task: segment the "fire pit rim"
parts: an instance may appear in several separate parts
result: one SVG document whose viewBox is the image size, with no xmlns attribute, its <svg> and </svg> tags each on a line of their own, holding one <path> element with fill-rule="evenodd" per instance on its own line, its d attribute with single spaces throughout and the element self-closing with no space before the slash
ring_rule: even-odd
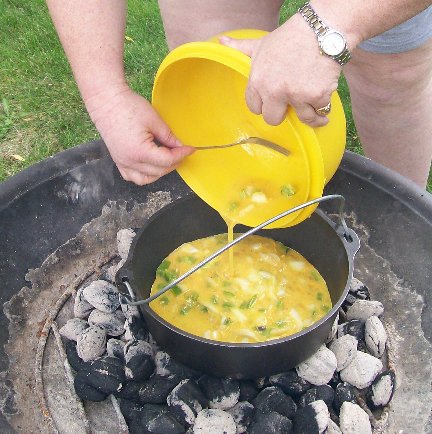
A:
<svg viewBox="0 0 432 434">
<path fill-rule="evenodd" d="M 71 148 L 58 153 L 51 157 L 41 161 L 8 178 L 0 183 L 0 211 L 6 208 L 14 201 L 46 181 L 68 172 L 73 168 L 87 164 L 92 161 L 110 157 L 107 149 L 102 139 L 97 139 Z M 395 198 L 428 222 L 432 222 L 432 194 L 422 189 L 412 181 L 392 170 L 376 162 L 356 153 L 346 150 L 338 170 L 345 172 L 355 177 L 366 181 Z"/>
</svg>

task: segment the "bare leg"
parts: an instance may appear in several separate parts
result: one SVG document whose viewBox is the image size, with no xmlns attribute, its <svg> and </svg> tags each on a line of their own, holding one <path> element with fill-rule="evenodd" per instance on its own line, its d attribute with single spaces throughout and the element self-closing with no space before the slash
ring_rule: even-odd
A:
<svg viewBox="0 0 432 434">
<path fill-rule="evenodd" d="M 271 31 L 277 27 L 279 22 L 279 13 L 283 0 L 159 0 L 159 4 L 168 44 L 170 49 L 187 42 L 206 40 L 215 35 L 224 31 L 243 28 L 253 28 Z"/>
<path fill-rule="evenodd" d="M 382 54 L 372 53 L 359 49 L 355 50 L 352 60 L 345 68 L 345 73 L 350 89 L 354 119 L 365 154 L 370 158 L 400 173 L 425 188 L 430 168 L 432 155 L 432 40 L 421 47 L 401 54 Z"/>
</svg>

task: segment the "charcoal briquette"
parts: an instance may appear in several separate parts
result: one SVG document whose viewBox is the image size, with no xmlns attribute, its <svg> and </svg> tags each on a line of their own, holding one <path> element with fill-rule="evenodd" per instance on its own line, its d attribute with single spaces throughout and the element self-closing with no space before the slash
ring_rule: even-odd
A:
<svg viewBox="0 0 432 434">
<path fill-rule="evenodd" d="M 363 389 L 371 385 L 374 380 L 382 369 L 383 365 L 379 359 L 369 354 L 359 351 L 358 351 L 352 362 L 344 369 L 340 371 L 340 376 L 342 381 L 347 382 L 351 384 L 359 389 Z"/>
<path fill-rule="evenodd" d="M 64 337 L 70 340 L 77 341 L 78 336 L 89 326 L 88 322 L 80 318 L 72 318 L 66 322 L 64 326 L 59 329 L 59 333 Z"/>
<path fill-rule="evenodd" d="M 314 385 L 322 385 L 328 383 L 331 379 L 337 367 L 336 355 L 323 344 L 314 354 L 296 367 L 297 372 L 300 377 Z"/>
<path fill-rule="evenodd" d="M 84 297 L 83 292 L 83 288 L 79 288 L 75 296 L 74 303 L 74 317 L 82 319 L 86 319 L 94 308 L 94 306 L 87 302 Z"/>
<path fill-rule="evenodd" d="M 153 358 L 153 352 L 150 344 L 142 340 L 133 340 L 124 346 L 125 360 L 125 367 L 126 377 L 135 381 L 144 380 L 148 379 L 153 373 L 155 369 L 155 364 Z"/>
<path fill-rule="evenodd" d="M 250 426 L 248 430 L 249 434 L 291 434 L 293 431 L 293 427 L 292 423 L 290 419 L 276 412 L 271 412 L 266 414 L 258 413 L 256 415 L 253 422 Z"/>
<path fill-rule="evenodd" d="M 255 414 L 255 408 L 250 402 L 244 401 L 239 402 L 233 407 L 226 411 L 231 414 L 236 424 L 237 428 L 237 434 L 241 434 L 247 432 L 248 428 L 252 421 Z"/>
<path fill-rule="evenodd" d="M 119 401 L 119 405 L 121 412 L 123 415 L 125 419 L 128 424 L 134 420 L 138 420 L 141 425 L 141 423 L 140 416 L 144 408 L 142 404 L 125 399 L 120 399 Z"/>
<path fill-rule="evenodd" d="M 254 381 L 250 380 L 240 380 L 239 383 L 240 393 L 239 400 L 242 401 L 251 401 L 258 395 L 259 391 Z"/>
<path fill-rule="evenodd" d="M 339 322 L 339 313 L 338 313 L 335 318 L 333 322 L 331 330 L 326 340 L 326 344 L 330 342 L 336 337 L 338 324 Z"/>
<path fill-rule="evenodd" d="M 139 421 L 141 425 L 140 430 L 136 433 L 145 434 L 182 434 L 186 431 L 183 425 L 178 422 L 170 412 L 166 405 L 162 406 L 163 405 L 145 404 L 142 408 L 134 424 L 138 427 L 137 421 Z"/>
<path fill-rule="evenodd" d="M 357 339 L 358 343 L 357 345 L 357 349 L 362 351 L 365 347 L 365 326 L 363 321 L 357 320 L 352 320 L 339 325 L 337 334 L 338 338 L 348 334 L 353 336 Z"/>
<path fill-rule="evenodd" d="M 321 400 L 325 402 L 328 408 L 331 408 L 333 404 L 335 393 L 331 386 L 327 385 L 320 385 L 309 389 L 306 393 L 301 396 L 298 403 L 300 407 L 304 407 L 311 403 L 316 401 Z"/>
<path fill-rule="evenodd" d="M 355 392 L 355 388 L 349 383 L 344 382 L 338 384 L 336 388 L 334 397 L 333 406 L 337 413 L 338 414 L 343 403 L 346 402 L 357 403 Z"/>
<path fill-rule="evenodd" d="M 175 375 L 183 379 L 196 379 L 203 375 L 199 372 L 186 366 L 175 360 L 167 353 L 162 351 L 158 351 L 155 356 L 156 372 L 158 375 L 165 376 Z"/>
<path fill-rule="evenodd" d="M 256 378 L 253 380 L 255 383 L 257 388 L 260 390 L 271 385 L 268 379 L 269 378 L 263 377 L 258 377 L 260 378 Z"/>
<path fill-rule="evenodd" d="M 281 388 L 275 386 L 271 386 L 266 388 L 262 390 L 252 402 L 257 412 L 264 413 L 276 412 L 288 418 L 292 418 L 296 412 L 297 406 L 292 398 L 284 393 Z"/>
<path fill-rule="evenodd" d="M 147 340 L 149 335 L 147 329 L 143 320 L 139 317 L 133 316 L 125 320 L 124 326 L 125 332 L 125 336 L 126 340 L 143 340 L 143 341 Z"/>
<path fill-rule="evenodd" d="M 167 402 L 170 409 L 178 421 L 184 425 L 192 425 L 194 422 L 197 415 L 202 409 L 207 407 L 208 403 L 207 399 L 195 381 L 190 379 L 186 379 L 181 381 L 170 393 L 167 398 Z"/>
<path fill-rule="evenodd" d="M 347 310 L 346 315 L 348 320 L 359 320 L 364 322 L 370 317 L 374 315 L 376 316 L 380 316 L 383 314 L 384 310 L 383 304 L 381 302 L 372 300 L 356 300 Z"/>
<path fill-rule="evenodd" d="M 141 402 L 139 398 L 139 391 L 142 385 L 142 383 L 141 382 L 131 381 L 126 381 L 120 391 L 112 393 L 116 396 L 116 397 L 137 403 L 141 404 Z"/>
<path fill-rule="evenodd" d="M 341 408 L 340 413 L 340 428 L 344 434 L 372 434 L 372 430 L 368 414 L 358 405 L 350 402 L 344 402 Z"/>
<path fill-rule="evenodd" d="M 124 361 L 124 352 L 125 342 L 122 341 L 118 339 L 112 338 L 107 341 L 107 343 L 106 347 L 108 356 L 115 357 L 119 358 L 120 360 Z"/>
<path fill-rule="evenodd" d="M 86 366 L 88 362 L 84 362 L 78 355 L 75 341 L 69 340 L 65 342 L 65 348 L 67 359 L 70 365 L 75 371 L 79 371 L 80 370 Z"/>
<path fill-rule="evenodd" d="M 312 387 L 312 384 L 307 381 L 299 376 L 295 370 L 290 370 L 290 371 L 283 373 L 271 376 L 269 379 L 271 385 L 277 386 L 281 388 L 285 393 L 295 398 L 298 397 L 304 393 L 310 388 Z"/>
<path fill-rule="evenodd" d="M 83 293 L 85 300 L 97 309 L 104 312 L 109 313 L 115 312 L 120 306 L 119 293 L 116 287 L 112 284 L 106 281 L 102 280 L 98 280 L 93 282 L 83 290 Z"/>
<path fill-rule="evenodd" d="M 396 381 L 395 374 L 392 370 L 388 370 L 378 375 L 371 385 L 366 396 L 368 404 L 370 408 L 375 409 L 380 408 L 385 406 L 389 403 L 393 396 L 395 389 L 396 385 Z"/>
<path fill-rule="evenodd" d="M 338 371 L 335 371 L 332 378 L 327 384 L 330 385 L 334 390 L 341 381 L 340 378 Z"/>
<path fill-rule="evenodd" d="M 349 334 L 353 336 L 358 340 L 364 339 L 364 323 L 359 320 L 352 320 L 347 322 L 343 323 L 338 326 L 338 338 L 344 335 Z"/>
<path fill-rule="evenodd" d="M 365 340 L 367 348 L 372 355 L 376 357 L 381 357 L 384 353 L 386 346 L 387 338 L 387 334 L 383 324 L 380 319 L 376 316 L 372 316 L 366 320 L 365 325 Z"/>
<path fill-rule="evenodd" d="M 370 293 L 368 287 L 362 283 L 362 282 L 357 279 L 353 277 L 351 281 L 349 292 L 349 293 L 354 295 L 357 299 L 368 300 L 370 300 Z"/>
<path fill-rule="evenodd" d="M 332 342 L 329 348 L 335 354 L 337 362 L 337 371 L 340 371 L 348 366 L 354 358 L 356 356 L 358 343 L 357 339 L 353 335 L 347 334 L 336 339 Z"/>
<path fill-rule="evenodd" d="M 90 401 L 99 402 L 105 400 L 109 393 L 105 393 L 99 390 L 88 383 L 88 379 L 85 371 L 83 370 L 78 372 L 74 379 L 74 386 L 75 392 L 80 399 Z"/>
<path fill-rule="evenodd" d="M 148 334 L 146 340 L 151 346 L 153 350 L 153 353 L 156 354 L 160 351 L 160 349 L 157 343 L 151 334 L 148 331 Z"/>
<path fill-rule="evenodd" d="M 203 375 L 196 381 L 208 399 L 210 408 L 215 408 L 224 410 L 233 407 L 239 400 L 240 390 L 238 381 L 227 378 L 221 378 L 208 375 Z"/>
<path fill-rule="evenodd" d="M 329 421 L 325 434 L 343 434 L 336 422 L 334 422 L 330 417 Z"/>
<path fill-rule="evenodd" d="M 342 309 L 346 312 L 348 308 L 352 306 L 357 299 L 354 294 L 350 293 L 348 293 L 342 305 Z"/>
<path fill-rule="evenodd" d="M 106 349 L 106 332 L 104 328 L 100 326 L 96 325 L 92 325 L 85 329 L 79 336 L 77 340 L 77 350 L 78 354 L 84 361 L 88 361 L 93 360 L 102 355 L 103 355 Z"/>
<path fill-rule="evenodd" d="M 88 318 L 88 323 L 91 325 L 99 325 L 105 328 L 107 335 L 114 336 L 119 336 L 125 332 L 124 325 L 125 320 L 124 316 L 122 312 L 118 310 L 112 313 L 103 312 L 95 308 L 90 314 Z"/>
<path fill-rule="evenodd" d="M 193 434 L 209 434 L 211 433 L 236 434 L 237 428 L 234 420 L 231 414 L 227 412 L 220 409 L 204 409 L 198 413 L 195 422 L 193 429 Z"/>
<path fill-rule="evenodd" d="M 106 356 L 97 359 L 88 364 L 85 368 L 80 370 L 79 373 L 82 377 L 86 379 L 87 384 L 88 384 L 100 391 L 107 394 L 117 392 L 121 390 L 126 380 L 124 372 L 124 364 L 118 359 L 113 357 Z"/>
<path fill-rule="evenodd" d="M 320 400 L 311 403 L 299 409 L 293 419 L 294 434 L 322 434 L 326 429 L 330 419 L 329 411 L 327 406 L 324 401 Z"/>
<path fill-rule="evenodd" d="M 149 379 L 145 381 L 140 382 L 141 387 L 139 389 L 138 394 L 138 398 L 141 403 L 146 403 L 159 404 L 166 403 L 167 398 L 170 393 L 179 383 L 181 379 L 175 376 L 163 377 L 158 375 L 154 375 Z"/>
<path fill-rule="evenodd" d="M 140 315 L 138 307 L 136 306 L 125 303 L 121 303 L 121 309 L 124 316 L 127 320 L 131 319 L 133 317 L 140 318 Z"/>
</svg>

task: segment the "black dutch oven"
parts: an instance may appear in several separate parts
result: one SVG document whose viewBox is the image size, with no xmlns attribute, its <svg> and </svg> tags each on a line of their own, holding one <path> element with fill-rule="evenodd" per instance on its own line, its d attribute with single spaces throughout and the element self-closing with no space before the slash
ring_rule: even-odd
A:
<svg viewBox="0 0 432 434">
<path fill-rule="evenodd" d="M 324 318 L 298 333 L 282 338 L 260 343 L 231 343 L 214 341 L 190 334 L 168 323 L 153 311 L 148 304 L 141 304 L 140 308 L 150 332 L 159 346 L 177 360 L 194 369 L 215 375 L 240 379 L 262 377 L 289 370 L 312 355 L 326 340 L 336 319 L 337 313 L 348 292 L 353 270 L 353 259 L 359 247 L 359 240 L 355 233 L 347 228 L 341 216 L 342 224 L 338 224 L 329 219 L 322 211 L 316 210 L 307 220 L 290 228 L 261 230 L 257 234 L 274 239 L 296 250 L 315 266 L 326 281 L 332 299 L 333 307 Z M 128 297 L 131 289 L 138 300 L 148 298 L 155 278 L 156 269 L 166 256 L 182 244 L 197 239 L 226 232 L 226 225 L 218 213 L 193 194 L 173 202 L 154 214 L 138 232 L 132 244 L 128 258 L 123 267 L 117 272 L 116 281 L 121 292 Z M 246 232 L 249 228 L 239 225 L 235 232 Z M 129 282 L 129 291 L 127 291 L 124 282 Z"/>
</svg>

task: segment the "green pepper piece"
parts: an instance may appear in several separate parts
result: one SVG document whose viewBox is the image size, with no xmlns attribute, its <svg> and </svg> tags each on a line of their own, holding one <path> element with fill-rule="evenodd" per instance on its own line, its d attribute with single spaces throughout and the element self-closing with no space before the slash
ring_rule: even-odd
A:
<svg viewBox="0 0 432 434">
<path fill-rule="evenodd" d="M 241 309 L 248 309 L 252 308 L 255 303 L 257 299 L 257 295 L 255 294 L 250 300 L 243 302 L 240 306 Z"/>
<path fill-rule="evenodd" d="M 318 281 L 322 280 L 321 279 L 321 277 L 319 273 L 315 270 L 314 270 L 310 273 L 310 277 L 311 276 L 313 280 Z"/>
<path fill-rule="evenodd" d="M 218 304 L 218 300 L 216 296 L 214 294 L 211 298 L 211 302 L 214 304 Z"/>
<path fill-rule="evenodd" d="M 276 242 L 277 246 L 281 249 L 284 254 L 285 254 L 291 249 L 280 242 Z"/>
<path fill-rule="evenodd" d="M 183 315 L 185 315 L 191 310 L 192 306 L 193 305 L 185 304 L 180 310 L 180 314 Z"/>
<path fill-rule="evenodd" d="M 182 290 L 178 285 L 174 285 L 171 289 L 171 292 L 176 296 L 180 295 L 183 291 Z"/>
<path fill-rule="evenodd" d="M 160 303 L 161 305 L 165 305 L 169 304 L 169 298 L 166 296 L 164 296 L 160 298 Z"/>
<path fill-rule="evenodd" d="M 286 184 L 282 186 L 280 192 L 281 190 L 281 195 L 286 196 L 284 197 L 289 197 L 294 195 L 295 194 L 295 190 L 290 184 Z"/>
</svg>

